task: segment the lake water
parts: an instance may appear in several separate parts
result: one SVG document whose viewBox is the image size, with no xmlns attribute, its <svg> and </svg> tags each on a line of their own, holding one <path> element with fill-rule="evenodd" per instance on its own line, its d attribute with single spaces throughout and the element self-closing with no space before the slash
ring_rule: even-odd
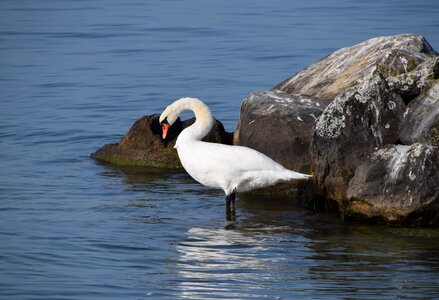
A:
<svg viewBox="0 0 439 300">
<path fill-rule="evenodd" d="M 236 220 L 226 220 L 223 193 L 200 186 L 185 174 L 156 170 L 118 168 L 101 164 L 89 158 L 89 154 L 105 143 L 116 142 L 141 115 L 157 113 L 176 98 L 190 96 L 203 98 L 230 132 L 239 118 L 239 104 L 251 91 L 268 89 L 311 63 L 335 50 L 376 36 L 410 32 L 424 35 L 435 49 L 439 49 L 439 4 L 438 0 L 350 1 L 346 0 L 320 1 L 134 1 L 1 0 L 0 8 L 0 299 L 252 299 L 335 298 L 352 299 L 439 298 L 439 230 L 398 228 L 347 223 L 330 214 L 315 214 L 285 199 L 250 197 L 238 199 Z"/>
</svg>

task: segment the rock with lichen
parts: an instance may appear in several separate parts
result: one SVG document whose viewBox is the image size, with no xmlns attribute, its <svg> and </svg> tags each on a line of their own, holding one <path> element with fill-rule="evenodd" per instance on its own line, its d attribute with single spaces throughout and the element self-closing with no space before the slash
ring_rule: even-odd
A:
<svg viewBox="0 0 439 300">
<path fill-rule="evenodd" d="M 275 86 L 274 89 L 283 91 L 290 94 L 299 94 L 328 100 L 332 100 L 347 89 L 361 83 L 364 79 L 380 73 L 386 79 L 401 76 L 401 88 L 404 87 L 404 82 L 412 82 L 421 83 L 419 79 L 413 78 L 418 75 L 423 78 L 429 77 L 422 73 L 422 68 L 416 69 L 420 66 L 438 55 L 422 36 L 411 34 L 399 34 L 401 35 L 387 36 L 374 38 L 353 46 L 340 49 L 336 51 Z M 402 93 L 409 95 L 413 92 L 409 90 Z"/>
<path fill-rule="evenodd" d="M 177 169 L 183 169 L 176 151 L 174 147 L 177 136 L 183 129 L 194 123 L 195 118 L 183 121 L 178 120 L 170 127 L 167 138 L 164 142 L 161 138 L 161 129 L 159 123 L 159 114 L 154 115 L 145 116 L 137 120 L 130 129 L 128 133 L 116 144 L 107 144 L 92 154 L 90 157 L 117 165 L 130 166 L 138 166 Z M 217 120 L 210 133 L 203 139 L 204 141 L 220 143 L 231 144 L 233 135 L 225 131 L 223 125 Z"/>
<path fill-rule="evenodd" d="M 399 94 L 403 99 L 406 104 L 410 102 L 419 95 L 429 89 L 435 80 L 439 78 L 439 56 L 434 56 L 426 59 L 418 65 L 413 70 L 405 72 L 395 76 L 388 76 L 386 80 L 391 90 Z"/>
<path fill-rule="evenodd" d="M 431 82 L 431 87 L 421 94 L 408 105 L 401 124 L 400 139 L 403 143 L 409 145 L 413 143 L 420 142 L 432 145 L 439 146 L 439 81 Z"/>
<path fill-rule="evenodd" d="M 313 136 L 312 149 L 313 160 L 314 178 L 318 194 L 322 196 L 339 202 L 345 199 L 349 181 L 353 176 L 358 165 L 362 163 L 366 156 L 376 148 L 380 148 L 387 144 L 395 143 L 398 139 L 399 129 L 405 106 L 400 96 L 390 91 L 385 80 L 381 77 L 375 76 L 354 87 L 348 89 L 329 104 L 317 121 Z"/>
<path fill-rule="evenodd" d="M 340 206 L 342 215 L 346 218 L 352 218 L 382 221 L 390 224 L 401 225 L 439 225 L 439 151 L 437 147 L 416 143 L 410 146 L 402 145 L 390 145 L 374 152 L 356 169 L 355 174 L 349 183 L 346 200 L 342 202 Z"/>
</svg>

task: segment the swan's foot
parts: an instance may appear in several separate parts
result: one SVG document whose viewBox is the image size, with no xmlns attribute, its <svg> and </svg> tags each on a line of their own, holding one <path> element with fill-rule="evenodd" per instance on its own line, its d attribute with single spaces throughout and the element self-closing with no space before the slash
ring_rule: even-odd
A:
<svg viewBox="0 0 439 300">
<path fill-rule="evenodd" d="M 229 212 L 234 212 L 235 210 L 235 200 L 236 196 L 235 192 L 230 193 L 232 194 L 226 196 L 226 210 Z"/>
</svg>

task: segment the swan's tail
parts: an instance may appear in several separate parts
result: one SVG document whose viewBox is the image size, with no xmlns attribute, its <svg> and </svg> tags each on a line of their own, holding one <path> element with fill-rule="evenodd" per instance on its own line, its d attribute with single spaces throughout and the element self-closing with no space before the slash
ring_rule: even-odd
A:
<svg viewBox="0 0 439 300">
<path fill-rule="evenodd" d="M 303 174 L 285 169 L 281 170 L 274 170 L 252 171 L 247 171 L 239 178 L 240 180 L 239 182 L 235 183 L 234 187 L 240 187 L 236 190 L 239 192 L 244 192 L 253 190 L 259 188 L 270 186 L 282 181 L 301 180 L 306 180 L 312 177 L 312 175 Z"/>
<path fill-rule="evenodd" d="M 314 176 L 306 174 L 305 174 L 289 170 L 287 170 L 286 177 L 287 180 L 294 180 L 292 179 L 301 180 L 307 180 Z"/>
</svg>

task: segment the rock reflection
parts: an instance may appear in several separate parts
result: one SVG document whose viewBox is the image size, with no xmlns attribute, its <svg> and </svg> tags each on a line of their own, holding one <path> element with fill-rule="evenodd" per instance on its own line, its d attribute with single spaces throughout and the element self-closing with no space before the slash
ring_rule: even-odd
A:
<svg viewBox="0 0 439 300">
<path fill-rule="evenodd" d="M 155 183 L 165 180 L 168 178 L 178 178 L 187 182 L 190 182 L 190 179 L 188 175 L 181 171 L 177 171 L 169 169 L 151 168 L 128 166 L 121 166 L 113 165 L 103 162 L 97 161 L 98 164 L 104 167 L 104 168 L 100 175 L 104 177 L 112 177 L 121 178 L 123 183 L 129 187 L 135 190 L 146 186 Z"/>
<path fill-rule="evenodd" d="M 410 228 L 392 228 L 381 226 L 371 226 L 352 224 L 344 224 L 344 226 L 324 228 L 310 232 L 307 236 L 312 241 L 309 245 L 314 251 L 313 259 L 317 262 L 316 266 L 309 268 L 310 279 L 319 283 L 319 291 L 323 293 L 329 293 L 343 297 L 365 297 L 376 298 L 399 297 L 417 298 L 420 294 L 434 298 L 439 295 L 437 281 L 431 281 L 433 275 L 437 277 L 438 266 L 438 260 L 430 259 L 437 256 L 439 245 L 437 241 L 402 238 L 399 233 L 410 231 L 415 235 L 423 229 Z M 429 235 L 436 230 L 428 230 Z M 431 256 L 429 260 L 424 256 Z"/>
</svg>

